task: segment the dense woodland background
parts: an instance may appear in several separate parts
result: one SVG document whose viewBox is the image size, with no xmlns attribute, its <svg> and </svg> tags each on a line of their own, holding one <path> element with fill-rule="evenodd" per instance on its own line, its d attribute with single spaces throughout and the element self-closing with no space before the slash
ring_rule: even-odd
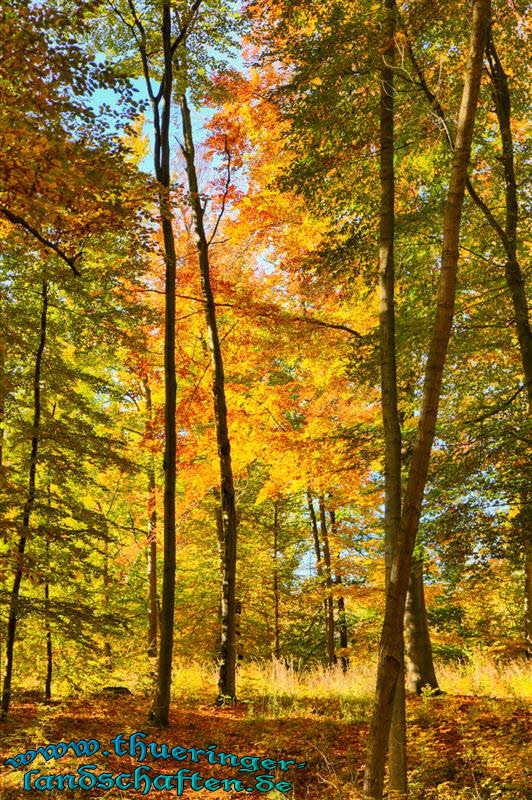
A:
<svg viewBox="0 0 532 800">
<path fill-rule="evenodd" d="M 241 748 L 305 754 L 313 771 L 298 777 L 293 797 L 406 797 L 408 773 L 412 798 L 526 798 L 523 754 L 532 639 L 531 433 L 532 341 L 527 301 L 530 273 L 526 221 L 530 212 L 526 3 L 505 0 L 457 2 L 230 0 L 121 0 L 41 3 L 6 0 L 0 10 L 0 612 L 4 756 L 65 735 L 112 732 L 108 718 L 171 728 L 158 737 L 237 738 Z M 135 697 L 104 698 L 108 686 L 126 686 Z M 1 796 L 16 799 L 21 775 L 14 773 Z M 402 613 L 408 725 L 404 721 Z"/>
</svg>

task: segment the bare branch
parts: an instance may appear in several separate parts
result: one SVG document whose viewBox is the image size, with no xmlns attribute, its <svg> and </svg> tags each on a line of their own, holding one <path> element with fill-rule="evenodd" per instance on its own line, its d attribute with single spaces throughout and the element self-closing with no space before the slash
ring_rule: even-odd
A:
<svg viewBox="0 0 532 800">
<path fill-rule="evenodd" d="M 227 134 L 224 137 L 224 148 L 227 158 L 227 170 L 226 181 L 223 196 L 221 209 L 220 211 L 211 235 L 207 243 L 207 247 L 209 247 L 217 232 L 220 223 L 224 215 L 231 179 L 231 154 L 228 148 L 227 141 Z"/>
</svg>

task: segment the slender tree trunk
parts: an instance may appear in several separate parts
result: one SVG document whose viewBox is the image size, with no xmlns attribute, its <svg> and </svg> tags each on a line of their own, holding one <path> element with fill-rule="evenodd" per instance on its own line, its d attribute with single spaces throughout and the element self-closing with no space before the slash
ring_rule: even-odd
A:
<svg viewBox="0 0 532 800">
<path fill-rule="evenodd" d="M 157 597 L 157 521 L 156 498 L 155 468 L 153 455 L 150 451 L 148 458 L 147 475 L 148 504 L 147 566 L 148 576 L 148 619 L 147 656 L 154 659 L 157 655 L 157 634 L 158 626 Z M 152 403 L 151 390 L 147 376 L 143 381 L 145 396 L 146 419 L 147 427 L 151 428 L 152 418 Z"/>
<path fill-rule="evenodd" d="M 490 0 L 474 0 L 472 29 L 448 193 L 444 211 L 442 257 L 436 311 L 426 369 L 421 411 L 404 500 L 398 541 L 392 560 L 379 653 L 376 693 L 369 735 L 367 760 L 364 782 L 364 796 L 373 800 L 382 800 L 385 759 L 397 682 L 402 672 L 402 656 L 403 620 L 411 566 L 432 447 L 434 439 L 445 362 L 453 321 L 459 248 L 460 226 L 468 165 L 479 93 L 490 8 Z"/>
<path fill-rule="evenodd" d="M 395 0 L 383 0 L 383 61 L 380 73 L 380 213 L 379 235 L 380 339 L 381 402 L 384 438 L 385 513 L 384 518 L 385 548 L 385 585 L 389 585 L 392 560 L 397 546 L 401 513 L 401 432 L 398 405 L 395 330 L 395 272 L 394 249 L 395 227 L 394 119 L 395 111 L 394 65 L 395 61 Z M 401 658 L 398 687 L 395 696 L 389 738 L 389 785 L 391 797 L 401 798 L 407 796 L 406 720 L 404 683 L 402 679 L 404 668 Z"/>
<path fill-rule="evenodd" d="M 318 524 L 311 492 L 307 489 L 307 502 L 309 511 L 316 561 L 316 566 L 317 574 L 321 584 L 324 586 L 324 575 Z M 328 610 L 327 597 L 323 598 L 323 621 L 326 646 L 329 640 L 328 628 Z"/>
<path fill-rule="evenodd" d="M 164 473 L 163 568 L 160 619 L 160 632 L 157 685 L 151 712 L 151 717 L 157 726 L 167 726 L 168 722 L 171 693 L 176 562 L 175 505 L 176 479 L 176 421 L 175 310 L 176 254 L 172 220 L 172 210 L 170 192 L 170 128 L 173 80 L 173 57 L 171 37 L 171 0 L 163 0 L 161 34 L 163 57 L 163 75 L 159 94 L 155 97 L 151 87 L 149 73 L 145 65 L 145 76 L 152 104 L 155 132 L 154 165 L 159 194 L 159 213 L 164 245 L 165 267 L 165 309 L 164 364 L 165 401 L 164 422 L 165 437 L 164 454 Z M 146 65 L 145 40 L 141 54 Z M 162 100 L 162 110 L 158 106 Z"/>
<path fill-rule="evenodd" d="M 324 585 L 325 591 L 326 623 L 326 637 L 328 665 L 333 667 L 337 662 L 335 647 L 335 632 L 334 609 L 332 590 L 333 585 L 331 567 L 331 562 L 329 540 L 326 519 L 326 512 L 324 498 L 322 494 L 319 498 L 320 527 L 321 537 L 323 546 L 324 566 Z"/>
<path fill-rule="evenodd" d="M 525 644 L 524 651 L 525 655 L 528 659 L 532 659 L 532 506 L 530 500 L 530 493 L 528 487 L 522 487 L 519 492 L 520 498 L 520 514 L 515 518 L 518 528 L 517 533 L 523 545 L 524 553 L 524 602 Z"/>
<path fill-rule="evenodd" d="M 273 588 L 274 610 L 274 638 L 273 655 L 276 660 L 280 659 L 280 614 L 279 591 L 278 556 L 278 520 L 279 514 L 278 501 L 274 501 L 273 540 Z"/>
<path fill-rule="evenodd" d="M 51 691 L 53 672 L 53 654 L 52 637 L 50 621 L 50 598 L 49 585 L 50 563 L 50 534 L 47 527 L 45 537 L 45 567 L 46 573 L 44 589 L 45 636 L 46 646 L 46 665 L 45 688 L 44 697 L 46 702 L 51 699 Z M 50 483 L 48 483 L 47 490 L 47 504 L 49 510 L 51 506 L 51 490 Z M 54 404 L 51 416 L 53 417 L 55 413 L 55 402 Z"/>
<path fill-rule="evenodd" d="M 343 651 L 348 648 L 348 630 L 345 606 L 345 600 L 343 595 L 339 594 L 337 599 L 338 621 L 338 627 L 340 647 Z M 335 511 L 331 509 L 329 513 L 332 534 L 336 537 L 336 518 Z M 349 664 L 349 658 L 344 652 L 339 659 L 344 673 L 348 672 Z M 334 582 L 336 586 L 342 587 L 342 579 L 337 570 Z"/>
<path fill-rule="evenodd" d="M 50 623 L 50 599 L 48 577 L 46 577 L 44 589 L 45 634 L 46 644 L 46 665 L 45 688 L 44 696 L 46 701 L 51 700 L 51 691 L 53 671 L 53 656 L 52 637 Z M 49 536 L 47 532 L 46 537 L 46 546 L 45 557 L 47 576 L 49 572 L 50 566 L 49 547 L 50 549 Z"/>
<path fill-rule="evenodd" d="M 532 545 L 529 539 L 525 544 L 525 590 L 524 594 L 525 598 L 525 650 L 527 658 L 532 659 Z M 530 530 L 528 534 L 530 538 Z"/>
<path fill-rule="evenodd" d="M 235 641 L 236 615 L 237 519 L 225 390 L 224 368 L 210 276 L 209 249 L 204 223 L 204 214 L 200 197 L 195 162 L 195 153 L 190 113 L 186 97 L 182 95 L 180 103 L 189 193 L 189 199 L 193 216 L 202 292 L 212 368 L 212 390 L 220 474 L 222 515 L 224 539 L 221 653 L 219 680 L 219 698 L 236 699 L 236 645 Z"/>
<path fill-rule="evenodd" d="M 103 579 L 104 601 L 104 609 L 106 613 L 108 613 L 109 607 L 109 588 L 110 584 L 109 575 L 109 543 L 106 538 L 104 546 L 104 558 Z M 104 661 L 105 669 L 112 672 L 113 666 L 112 648 L 108 639 L 105 637 L 104 644 Z"/>
<path fill-rule="evenodd" d="M 2 312 L 0 312 L 0 329 L 2 332 L 0 335 L 0 475 L 3 467 L 3 451 L 4 439 L 5 417 L 5 407 L 7 394 L 5 362 L 5 339 L 6 321 Z M 3 304 L 3 299 L 0 292 L 0 309 Z"/>
<path fill-rule="evenodd" d="M 3 679 L 2 700 L 0 718 L 4 719 L 7 715 L 10 705 L 15 643 L 18 614 L 20 590 L 24 566 L 23 562 L 29 528 L 36 495 L 36 478 L 40 431 L 41 411 L 41 381 L 43 356 L 46 342 L 48 303 L 48 281 L 43 278 L 41 291 L 42 303 L 40 325 L 39 342 L 36 354 L 33 381 L 33 424 L 29 468 L 27 497 L 23 512 L 22 529 L 17 548 L 14 553 L 15 567 L 15 572 L 8 614 L 5 665 Z"/>
<path fill-rule="evenodd" d="M 423 577 L 423 559 L 413 560 L 405 611 L 407 684 L 409 692 L 420 695 L 423 688 L 427 686 L 436 693 L 440 693 L 434 667 L 431 642 L 429 632 L 426 611 Z"/>
</svg>

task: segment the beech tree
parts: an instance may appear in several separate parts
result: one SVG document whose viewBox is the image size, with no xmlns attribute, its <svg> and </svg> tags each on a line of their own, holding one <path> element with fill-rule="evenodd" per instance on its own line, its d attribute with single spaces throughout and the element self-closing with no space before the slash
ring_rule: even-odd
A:
<svg viewBox="0 0 532 800">
<path fill-rule="evenodd" d="M 440 279 L 432 336 L 425 375 L 423 401 L 405 494 L 396 550 L 392 559 L 389 584 L 387 588 L 385 614 L 379 652 L 376 695 L 370 730 L 367 762 L 364 783 L 365 797 L 381 799 L 383 790 L 384 766 L 394 698 L 398 679 L 402 671 L 402 647 L 403 618 L 413 553 L 435 430 L 446 354 L 452 327 L 459 249 L 460 223 L 484 56 L 490 12 L 489 0 L 479 0 L 473 4 L 472 29 L 460 111 L 458 119 L 452 168 L 443 220 L 443 236 Z"/>
</svg>

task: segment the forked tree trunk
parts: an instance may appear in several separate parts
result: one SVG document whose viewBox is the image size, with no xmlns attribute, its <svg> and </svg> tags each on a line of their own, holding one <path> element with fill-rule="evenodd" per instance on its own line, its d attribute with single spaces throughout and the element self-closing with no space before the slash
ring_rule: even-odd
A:
<svg viewBox="0 0 532 800">
<path fill-rule="evenodd" d="M 0 719 L 4 719 L 7 715 L 10 706 L 16 632 L 18 616 L 20 589 L 24 567 L 24 556 L 36 493 L 36 485 L 37 463 L 40 437 L 42 364 L 47 331 L 48 297 L 48 282 L 43 278 L 41 292 L 42 302 L 40 322 L 39 341 L 36 353 L 33 380 L 33 421 L 29 469 L 27 498 L 23 509 L 22 528 L 17 547 L 13 553 L 15 571 L 9 606 L 6 643 L 5 665 L 3 679 Z"/>
<path fill-rule="evenodd" d="M 313 499 L 310 490 L 307 490 L 307 501 L 311 524 L 311 529 L 315 553 L 317 574 L 321 584 L 324 588 L 324 574 L 318 525 Z M 325 637 L 326 649 L 328 655 L 329 629 L 328 604 L 325 595 L 322 602 L 323 606 L 323 629 Z"/>
<path fill-rule="evenodd" d="M 364 782 L 364 797 L 373 800 L 382 800 L 385 762 L 396 688 L 400 675 L 402 681 L 403 620 L 411 566 L 436 425 L 445 362 L 452 325 L 455 301 L 461 215 L 483 64 L 490 10 L 490 0 L 474 0 L 472 28 L 448 193 L 444 211 L 441 268 L 436 310 L 426 368 L 422 405 L 404 499 L 398 541 L 392 559 L 380 645 L 375 698 L 369 734 L 367 758 Z"/>
<path fill-rule="evenodd" d="M 389 585 L 392 560 L 397 546 L 401 512 L 401 433 L 398 405 L 395 331 L 395 267 L 394 254 L 395 220 L 394 126 L 394 111 L 395 13 L 395 0 L 383 0 L 382 63 L 380 74 L 380 156 L 379 170 L 380 186 L 379 263 L 380 313 L 379 313 L 381 393 L 381 403 L 384 437 L 385 512 L 384 517 L 385 549 L 385 585 Z M 402 648 L 398 686 L 395 695 L 389 738 L 389 782 L 390 794 L 397 798 L 407 797 L 406 723 Z"/>
<path fill-rule="evenodd" d="M 212 371 L 212 388 L 220 477 L 220 488 L 224 542 L 223 562 L 222 623 L 220 652 L 221 656 L 218 687 L 219 699 L 228 698 L 232 700 L 236 699 L 236 574 L 237 552 L 237 520 L 225 388 L 224 368 L 210 274 L 209 247 L 204 224 L 204 213 L 200 197 L 195 162 L 195 153 L 190 112 L 186 97 L 182 95 L 180 101 L 184 143 L 183 151 L 186 163 L 190 205 L 192 210 L 207 332 L 208 347 L 210 352 Z"/>
<path fill-rule="evenodd" d="M 326 621 L 326 637 L 328 666 L 334 666 L 337 662 L 335 647 L 335 631 L 334 606 L 332 592 L 333 587 L 329 541 L 326 519 L 326 512 L 324 498 L 322 494 L 319 498 L 320 530 L 323 547 L 324 565 L 324 578 Z"/>
<path fill-rule="evenodd" d="M 436 693 L 440 693 L 434 667 L 432 648 L 429 632 L 426 611 L 423 577 L 423 559 L 416 559 L 412 565 L 405 611 L 406 655 L 407 688 L 410 693 L 420 695 L 424 687 L 427 687 Z"/>
<path fill-rule="evenodd" d="M 148 502 L 148 527 L 146 548 L 147 552 L 148 594 L 148 615 L 147 656 L 154 659 L 157 655 L 157 633 L 158 629 L 157 592 L 157 520 L 156 497 L 155 468 L 153 455 L 150 450 L 148 457 L 147 476 Z M 145 396 L 146 422 L 148 429 L 152 422 L 152 403 L 151 390 L 147 377 L 143 381 Z"/>
</svg>

